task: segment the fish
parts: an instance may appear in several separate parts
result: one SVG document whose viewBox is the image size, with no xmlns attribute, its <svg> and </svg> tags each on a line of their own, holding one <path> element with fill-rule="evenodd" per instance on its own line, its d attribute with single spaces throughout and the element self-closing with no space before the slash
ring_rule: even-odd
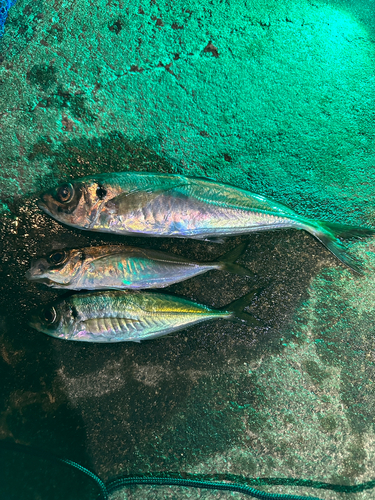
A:
<svg viewBox="0 0 375 500">
<path fill-rule="evenodd" d="M 224 309 L 212 309 L 206 306 L 175 296 L 153 292 L 125 290 L 113 290 L 111 291 L 81 292 L 59 300 L 37 311 L 31 318 L 29 325 L 33 328 L 52 337 L 75 341 L 106 343 L 122 342 L 126 341 L 137 342 L 162 336 L 184 329 L 192 325 L 205 321 L 219 319 L 226 319 L 243 322 L 249 325 L 259 325 L 259 321 L 243 310 L 258 291 L 254 290 L 230 304 Z"/>
<path fill-rule="evenodd" d="M 45 284 L 51 288 L 77 290 L 124 289 L 143 289 L 162 288 L 204 273 L 210 270 L 222 270 L 246 276 L 254 275 L 251 271 L 234 263 L 242 254 L 247 246 L 246 242 L 224 255 L 221 261 L 201 263 L 193 261 L 164 252 L 121 245 L 110 245 L 55 251 L 48 256 L 38 259 L 26 273 L 26 278 L 31 281 Z"/>
<path fill-rule="evenodd" d="M 361 275 L 363 266 L 357 259 L 349 254 L 341 239 L 359 238 L 373 235 L 375 230 L 367 227 L 358 227 L 318 220 L 309 219 L 297 213 L 289 207 L 272 199 L 226 184 L 209 179 L 191 177 L 175 174 L 127 171 L 119 173 L 107 173 L 89 176 L 66 182 L 42 194 L 38 204 L 42 210 L 60 222 L 79 229 L 128 235 L 141 236 L 190 238 L 209 241 L 223 241 L 223 237 L 275 229 L 293 228 L 307 231 L 317 239 L 345 265 Z"/>
</svg>

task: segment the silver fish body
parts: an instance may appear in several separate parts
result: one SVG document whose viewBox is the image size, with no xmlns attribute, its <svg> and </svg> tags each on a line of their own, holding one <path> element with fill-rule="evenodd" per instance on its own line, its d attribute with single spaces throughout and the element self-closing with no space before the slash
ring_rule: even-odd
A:
<svg viewBox="0 0 375 500">
<path fill-rule="evenodd" d="M 302 229 L 309 232 L 320 241 L 343 263 L 361 274 L 361 267 L 355 258 L 351 257 L 339 237 L 358 237 L 373 235 L 375 230 L 368 228 L 360 228 L 323 221 L 314 221 L 298 215 L 289 207 L 260 195 L 249 192 L 239 188 L 205 179 L 169 174 L 156 174 L 145 172 L 124 172 L 103 174 L 87 177 L 63 184 L 43 194 L 38 206 L 58 221 L 80 229 L 123 234 L 158 236 L 201 239 L 209 239 L 272 229 L 289 228 Z"/>
<path fill-rule="evenodd" d="M 31 281 L 43 283 L 53 288 L 63 288 L 75 290 L 124 289 L 137 289 L 162 288 L 214 269 L 234 269 L 246 275 L 246 269 L 224 262 L 198 263 L 169 253 L 120 245 L 105 245 L 107 246 L 89 247 L 80 249 L 60 250 L 53 252 L 50 256 L 39 259 L 32 265 L 26 276 Z"/>
<path fill-rule="evenodd" d="M 301 227 L 301 222 L 294 219 L 296 215 L 290 208 L 266 198 L 235 187 L 205 179 L 187 177 L 178 175 L 131 172 L 124 172 L 86 177 L 61 186 L 44 194 L 39 204 L 41 208 L 57 220 L 72 226 L 87 230 L 125 234 L 137 234 L 155 236 L 202 238 L 241 234 L 256 230 L 286 227 Z"/>
<path fill-rule="evenodd" d="M 127 291 L 106 291 L 78 294 L 73 295 L 65 299 L 58 301 L 42 310 L 32 318 L 30 325 L 37 330 L 57 338 L 79 341 L 108 343 L 128 341 L 136 342 L 161 336 L 177 331 L 199 322 L 221 318 L 229 319 L 234 316 L 234 312 L 217 310 L 177 297 L 155 293 Z"/>
</svg>

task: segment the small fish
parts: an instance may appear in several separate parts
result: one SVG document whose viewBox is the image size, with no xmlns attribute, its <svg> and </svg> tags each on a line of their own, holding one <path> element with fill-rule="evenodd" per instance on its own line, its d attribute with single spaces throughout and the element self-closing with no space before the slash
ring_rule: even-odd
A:
<svg viewBox="0 0 375 500">
<path fill-rule="evenodd" d="M 215 262 L 199 263 L 163 252 L 126 246 L 114 245 L 101 246 L 67 250 L 60 250 L 53 252 L 50 256 L 38 259 L 26 273 L 27 279 L 44 284 L 53 288 L 63 288 L 75 290 L 126 289 L 137 289 L 162 288 L 214 269 L 223 270 L 242 275 L 253 275 L 251 271 L 234 263 L 245 250 L 247 243 L 243 243 L 223 257 L 223 261 Z"/>
<path fill-rule="evenodd" d="M 254 291 L 227 306 L 225 310 L 216 310 L 178 297 L 156 293 L 123 290 L 117 291 L 89 292 L 72 295 L 40 310 L 30 321 L 30 326 L 41 332 L 57 338 L 79 341 L 107 343 L 129 341 L 137 342 L 162 336 L 180 330 L 197 323 L 220 318 L 244 321 L 248 324 L 260 324 L 252 316 L 242 311 L 249 303 L 256 292 Z"/>
<path fill-rule="evenodd" d="M 354 238 L 375 234 L 375 229 L 361 228 L 305 218 L 297 214 L 287 206 L 262 196 L 232 186 L 206 179 L 169 174 L 157 174 L 145 172 L 124 172 L 93 175 L 63 184 L 43 194 L 38 206 L 58 221 L 77 228 L 95 231 L 124 234 L 191 238 L 203 240 L 217 240 L 223 237 L 272 229 L 291 228 L 306 230 L 327 247 L 341 262 L 355 271 L 361 274 L 361 265 L 355 258 L 349 255 L 340 238 Z"/>
</svg>

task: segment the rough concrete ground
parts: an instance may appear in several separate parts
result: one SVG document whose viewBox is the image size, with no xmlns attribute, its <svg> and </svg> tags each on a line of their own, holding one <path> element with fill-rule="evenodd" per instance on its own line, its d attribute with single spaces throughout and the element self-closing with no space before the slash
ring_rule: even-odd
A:
<svg viewBox="0 0 375 500">
<path fill-rule="evenodd" d="M 150 2 L 33 1 L 19 0 L 11 11 L 1 44 L 0 93 L 1 304 L 0 309 L 1 379 L 0 436 L 75 459 L 106 479 L 125 473 L 174 472 L 259 477 L 292 477 L 350 485 L 374 479 L 374 270 L 373 241 L 352 243 L 351 251 L 365 261 L 366 275 L 359 278 L 343 268 L 313 237 L 298 231 L 274 232 L 227 240 L 223 245 L 178 240 L 121 238 L 75 231 L 59 225 L 37 210 L 35 193 L 61 180 L 96 172 L 132 169 L 211 176 L 277 199 L 309 217 L 373 226 L 374 184 L 374 2 L 304 1 Z M 119 241 L 165 250 L 199 260 L 214 260 L 244 239 L 250 244 L 240 262 L 256 272 L 254 279 L 214 271 L 170 288 L 172 292 L 214 307 L 224 305 L 254 288 L 260 291 L 249 308 L 264 324 L 256 329 L 222 321 L 197 326 L 172 336 L 136 345 L 84 345 L 51 339 L 27 327 L 30 310 L 53 299 L 57 293 L 28 284 L 23 278 L 31 259 L 54 248 Z M 176 490 L 144 489 L 118 498 L 185 498 Z M 264 490 L 316 495 L 327 500 L 341 498 L 342 494 L 301 488 L 265 486 Z M 229 494 L 187 491 L 186 498 L 228 498 Z M 344 498 L 371 499 L 374 493 L 370 490 Z"/>
</svg>

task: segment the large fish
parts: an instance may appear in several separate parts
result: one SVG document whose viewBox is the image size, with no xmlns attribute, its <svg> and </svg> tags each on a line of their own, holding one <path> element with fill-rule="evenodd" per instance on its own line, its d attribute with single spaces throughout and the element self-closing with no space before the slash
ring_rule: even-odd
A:
<svg viewBox="0 0 375 500">
<path fill-rule="evenodd" d="M 201 263 L 188 260 L 168 253 L 140 248 L 116 245 L 110 245 L 67 250 L 58 250 L 34 262 L 26 275 L 29 280 L 45 284 L 50 287 L 77 290 L 124 289 L 137 289 L 162 288 L 206 272 L 210 270 L 223 270 L 242 275 L 252 275 L 251 271 L 233 262 L 240 257 L 248 243 L 243 243 L 223 257 L 221 261 Z"/>
<path fill-rule="evenodd" d="M 226 310 L 217 310 L 177 297 L 156 293 L 122 290 L 84 293 L 72 295 L 40 310 L 30 321 L 30 326 L 53 337 L 78 341 L 109 343 L 127 341 L 139 342 L 143 340 L 155 338 L 180 330 L 197 323 L 221 318 L 226 319 L 234 319 L 239 318 L 249 324 L 258 324 L 254 318 L 241 310 L 249 303 L 255 292 L 246 295 L 240 299 L 227 306 Z"/>
<path fill-rule="evenodd" d="M 203 240 L 212 239 L 270 229 L 292 228 L 306 230 L 320 241 L 343 263 L 354 270 L 360 272 L 360 264 L 348 254 L 340 238 L 359 237 L 374 234 L 375 230 L 368 228 L 360 228 L 317 220 L 311 220 L 297 214 L 287 206 L 262 196 L 228 185 L 201 178 L 191 178 L 180 175 L 131 172 L 102 174 L 86 177 L 63 184 L 43 194 L 39 206 L 47 213 L 62 223 L 81 229 L 130 235 L 140 235 L 191 238 Z"/>
</svg>

